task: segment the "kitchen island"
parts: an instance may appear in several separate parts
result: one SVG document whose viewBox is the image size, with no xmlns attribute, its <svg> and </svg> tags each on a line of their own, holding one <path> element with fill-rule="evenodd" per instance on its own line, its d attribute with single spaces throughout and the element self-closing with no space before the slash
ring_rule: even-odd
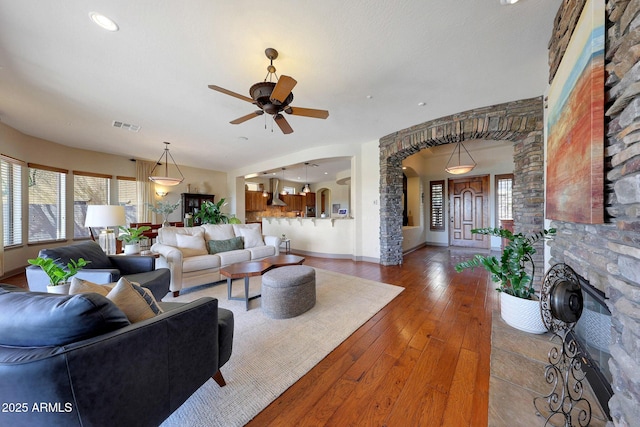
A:
<svg viewBox="0 0 640 427">
<path fill-rule="evenodd" d="M 353 259 L 355 251 L 354 237 L 355 231 L 353 218 L 286 217 L 263 217 L 262 222 L 263 234 L 268 235 L 280 236 L 284 235 L 291 240 L 291 249 L 294 253 L 327 258 L 340 258 Z"/>
</svg>

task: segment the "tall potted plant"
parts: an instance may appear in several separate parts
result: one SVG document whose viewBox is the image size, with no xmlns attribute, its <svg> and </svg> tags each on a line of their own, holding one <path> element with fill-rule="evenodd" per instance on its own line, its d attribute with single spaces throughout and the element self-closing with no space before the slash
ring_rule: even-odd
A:
<svg viewBox="0 0 640 427">
<path fill-rule="evenodd" d="M 539 241 L 555 234 L 555 229 L 544 230 L 528 235 L 521 233 L 514 234 L 509 230 L 497 228 L 472 229 L 470 233 L 496 236 L 508 241 L 499 258 L 491 255 L 486 256 L 477 254 L 471 259 L 457 264 L 455 268 L 458 273 L 468 268 L 484 267 L 490 274 L 493 281 L 498 283 L 496 290 L 500 292 L 501 310 L 501 316 L 506 323 L 518 329 L 533 333 L 543 333 L 547 331 L 542 321 L 539 302 L 535 297 L 534 279 L 535 275 L 535 266 L 532 256 L 536 251 L 534 244 Z M 527 272 L 527 266 L 531 267 L 531 276 Z"/>
<path fill-rule="evenodd" d="M 45 258 L 39 257 L 34 259 L 28 259 L 29 264 L 40 266 L 41 269 L 47 274 L 50 283 L 47 287 L 48 293 L 68 294 L 70 285 L 69 279 L 76 274 L 80 269 L 84 267 L 90 262 L 80 258 L 76 261 L 71 259 L 65 268 L 57 263 L 60 260 L 49 258 Z"/>
<path fill-rule="evenodd" d="M 201 224 L 216 224 L 229 223 L 229 217 L 225 214 L 221 212 L 221 207 L 225 205 L 225 200 L 223 197 L 219 202 L 215 203 L 208 201 L 204 201 L 201 205 L 200 209 L 195 216 L 198 220 L 199 218 Z"/>
<path fill-rule="evenodd" d="M 123 241 L 124 245 L 124 253 L 127 255 L 137 254 L 140 253 L 140 241 L 145 238 L 144 233 L 152 228 L 149 226 L 141 226 L 137 228 L 130 228 L 122 226 L 119 226 L 119 229 L 123 232 L 118 236 L 118 240 Z"/>
</svg>

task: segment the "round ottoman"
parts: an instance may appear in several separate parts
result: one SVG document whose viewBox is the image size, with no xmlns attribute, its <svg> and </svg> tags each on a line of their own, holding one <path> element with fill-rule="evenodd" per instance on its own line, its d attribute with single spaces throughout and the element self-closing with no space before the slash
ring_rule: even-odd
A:
<svg viewBox="0 0 640 427">
<path fill-rule="evenodd" d="M 265 273 L 262 277 L 261 305 L 264 313 L 269 317 L 277 319 L 283 319 L 297 316 L 309 310 L 315 305 L 316 299 L 315 276 L 315 270 L 311 267 L 299 265 L 276 268 Z"/>
</svg>

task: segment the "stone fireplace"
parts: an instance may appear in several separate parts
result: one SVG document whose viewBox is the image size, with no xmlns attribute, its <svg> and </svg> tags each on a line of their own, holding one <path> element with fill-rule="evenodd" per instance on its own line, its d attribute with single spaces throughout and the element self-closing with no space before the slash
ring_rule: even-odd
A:
<svg viewBox="0 0 640 427">
<path fill-rule="evenodd" d="M 619 426 L 634 426 L 640 418 L 640 61 L 640 0 L 608 0 L 606 7 L 607 28 L 605 46 L 607 104 L 606 108 L 605 169 L 605 224 L 592 225 L 555 221 L 550 225 L 558 230 L 558 235 L 550 244 L 550 265 L 565 262 L 606 298 L 606 304 L 611 313 L 611 324 L 608 348 L 610 355 L 607 365 L 609 378 L 612 382 L 613 395 L 608 404 L 613 423 Z M 472 139 L 498 139 L 514 141 L 514 194 L 515 231 L 527 233 L 544 227 L 544 151 L 541 97 L 464 112 L 425 123 L 380 138 L 380 195 L 381 199 L 380 260 L 385 266 L 402 264 L 402 160 L 426 147 Z M 564 0 L 555 19 L 549 45 L 550 82 L 552 81 L 584 4 L 585 0 Z"/>
</svg>

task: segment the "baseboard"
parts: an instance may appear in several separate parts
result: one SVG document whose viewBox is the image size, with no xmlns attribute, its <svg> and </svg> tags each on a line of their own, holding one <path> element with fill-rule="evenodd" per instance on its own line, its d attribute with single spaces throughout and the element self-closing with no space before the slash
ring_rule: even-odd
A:
<svg viewBox="0 0 640 427">
<path fill-rule="evenodd" d="M 311 256 L 320 258 L 335 259 L 346 259 L 356 261 L 369 262 L 379 264 L 379 258 L 368 257 L 360 256 L 355 256 L 351 254 L 337 254 L 321 253 L 309 251 L 300 250 L 294 249 L 296 250 L 292 250 L 292 253 L 303 256 Z"/>
</svg>

